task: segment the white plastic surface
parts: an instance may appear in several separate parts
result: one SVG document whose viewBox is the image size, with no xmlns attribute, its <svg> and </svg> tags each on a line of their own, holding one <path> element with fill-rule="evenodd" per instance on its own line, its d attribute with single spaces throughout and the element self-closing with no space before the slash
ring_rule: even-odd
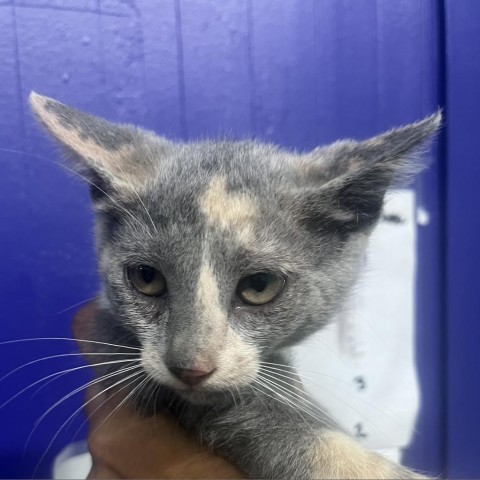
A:
<svg viewBox="0 0 480 480">
<path fill-rule="evenodd" d="M 416 220 L 414 195 L 412 191 L 403 190 L 389 193 L 384 212 L 384 220 L 378 225 L 371 238 L 365 263 L 365 270 L 348 309 L 338 318 L 337 322 L 316 334 L 305 344 L 294 349 L 300 374 L 304 376 L 305 387 L 331 414 L 340 424 L 371 449 L 399 449 L 408 445 L 411 439 L 419 406 L 419 391 L 414 360 L 414 301 Z"/>
</svg>

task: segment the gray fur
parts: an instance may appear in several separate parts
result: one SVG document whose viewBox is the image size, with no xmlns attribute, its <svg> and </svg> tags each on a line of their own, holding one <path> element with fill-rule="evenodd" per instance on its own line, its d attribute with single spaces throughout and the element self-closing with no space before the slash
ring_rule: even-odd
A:
<svg viewBox="0 0 480 480">
<path fill-rule="evenodd" d="M 296 154 L 256 141 L 207 141 L 175 144 L 133 127 L 112 124 L 77 111 L 49 99 L 43 103 L 31 101 L 37 116 L 73 155 L 88 179 L 98 186 L 91 189 L 96 212 L 98 258 L 103 285 L 101 309 L 97 319 L 97 340 L 141 347 L 158 362 L 190 368 L 200 359 L 221 365 L 229 331 L 237 343 L 245 346 L 229 364 L 228 356 L 222 373 L 193 390 L 182 388 L 164 373 L 149 372 L 149 385 L 137 399 L 137 406 L 147 413 L 168 408 L 185 426 L 196 431 L 200 439 L 244 470 L 249 476 L 267 478 L 310 478 L 332 476 L 332 472 L 360 477 L 366 473 L 348 464 L 348 452 L 330 464 L 315 463 L 322 455 L 322 434 L 338 429 L 327 416 L 318 414 L 315 420 L 281 401 L 282 393 L 256 384 L 259 360 L 289 364 L 281 352 L 327 324 L 339 312 L 356 279 L 368 236 L 380 216 L 385 192 L 394 181 L 418 170 L 418 164 L 411 160 L 439 126 L 440 114 L 363 142 L 342 141 L 306 154 Z M 288 278 L 283 292 L 271 303 L 256 307 L 243 304 L 234 293 L 240 278 L 258 271 L 276 272 Z M 126 279 L 125 266 L 144 263 L 159 269 L 167 279 L 168 295 L 164 298 L 146 297 L 133 289 Z M 70 132 L 77 140 L 90 138 L 105 151 L 116 152 L 121 147 L 133 147 L 133 153 L 119 157 L 122 167 L 119 171 L 117 161 L 78 156 L 79 146 L 70 142 Z M 400 478 L 414 474 L 372 456 L 370 476 L 383 475 L 387 466 L 391 475 Z M 198 297 L 205 276 L 218 291 L 213 299 Z M 295 392 L 293 371 L 287 387 L 300 407 L 309 408 Z M 218 319 L 214 321 L 204 311 L 203 305 L 213 305 Z M 115 182 L 124 171 L 128 172 L 128 185 Z M 232 210 L 219 219 L 214 215 L 223 208 Z M 62 125 L 52 130 L 52 114 Z M 162 395 L 151 396 L 154 388 L 161 390 Z M 215 204 L 217 197 L 223 199 L 226 206 Z M 216 180 L 226 188 L 212 187 Z M 384 470 L 374 469 L 379 462 Z"/>
</svg>

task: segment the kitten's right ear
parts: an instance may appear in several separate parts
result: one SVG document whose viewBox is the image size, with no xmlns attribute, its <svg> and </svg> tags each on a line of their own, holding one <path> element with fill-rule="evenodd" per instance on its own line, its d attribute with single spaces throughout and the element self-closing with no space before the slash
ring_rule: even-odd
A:
<svg viewBox="0 0 480 480">
<path fill-rule="evenodd" d="M 424 164 L 419 157 L 428 142 L 435 134 L 441 124 L 441 112 L 437 113 L 421 121 L 391 130 L 375 137 L 363 141 L 343 140 L 301 156 L 298 169 L 300 187 L 295 190 L 298 214 L 303 221 L 313 229 L 326 228 L 345 234 L 367 230 L 373 226 L 380 216 L 386 191 L 392 184 L 403 183 L 423 168 Z"/>
<path fill-rule="evenodd" d="M 152 148 L 158 154 L 166 144 L 154 135 L 131 126 L 115 124 L 77 110 L 47 97 L 42 96 L 32 91 L 29 98 L 31 107 L 36 116 L 49 133 L 57 140 L 72 160 L 76 169 L 90 181 L 96 183 L 99 179 L 104 186 L 106 182 L 115 189 L 130 190 L 138 191 L 152 175 L 153 167 L 153 162 Z"/>
</svg>

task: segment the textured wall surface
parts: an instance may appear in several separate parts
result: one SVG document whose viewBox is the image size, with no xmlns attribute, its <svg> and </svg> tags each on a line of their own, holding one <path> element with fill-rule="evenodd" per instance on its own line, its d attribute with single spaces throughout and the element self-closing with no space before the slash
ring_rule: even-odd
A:
<svg viewBox="0 0 480 480">
<path fill-rule="evenodd" d="M 58 165 L 55 150 L 33 123 L 25 101 L 31 89 L 115 121 L 136 123 L 172 138 L 191 139 L 225 133 L 236 138 L 252 135 L 302 151 L 341 137 L 361 138 L 402 123 L 412 122 L 435 110 L 439 103 L 439 42 L 438 3 L 433 0 L 357 0 L 215 1 L 171 0 L 0 0 L 0 246 L 3 256 L 0 284 L 2 319 L 0 339 L 71 336 L 69 323 L 76 304 L 94 296 L 98 284 L 92 242 L 92 218 L 86 187 Z M 410 464 L 436 474 L 445 469 L 445 433 L 441 418 L 443 407 L 440 372 L 441 335 L 439 329 L 441 291 L 439 169 L 436 163 L 418 182 L 419 201 L 429 214 L 429 222 L 419 230 L 419 257 L 418 348 L 424 405 L 408 460 Z M 0 410 L 0 477 L 30 477 L 40 457 L 48 450 L 35 475 L 48 476 L 52 456 L 75 435 L 84 420 L 79 416 L 59 429 L 81 403 L 82 393 L 68 398 L 47 414 L 26 443 L 36 420 L 53 404 L 89 378 L 81 368 L 52 382 L 32 397 L 40 382 Z M 72 343 L 52 340 L 0 345 L 0 376 L 23 363 L 45 356 L 75 352 Z M 0 402 L 46 375 L 83 364 L 72 355 L 32 364 L 1 381 Z"/>
</svg>

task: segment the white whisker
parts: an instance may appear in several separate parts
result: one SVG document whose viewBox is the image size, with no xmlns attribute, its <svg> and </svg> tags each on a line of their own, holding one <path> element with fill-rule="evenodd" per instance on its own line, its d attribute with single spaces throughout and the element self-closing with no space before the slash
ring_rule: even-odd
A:
<svg viewBox="0 0 480 480">
<path fill-rule="evenodd" d="M 1 148 L 0 150 L 5 152 L 31 156 L 32 157 L 41 159 L 53 163 L 78 176 L 85 181 L 99 190 L 115 204 L 140 225 L 146 233 L 148 233 L 151 238 L 153 238 L 151 234 L 143 223 L 138 219 L 134 215 L 121 205 L 112 197 L 97 185 L 89 179 L 77 171 L 68 167 L 63 164 L 50 159 L 50 158 L 35 154 L 11 149 Z M 153 220 L 151 220 L 153 225 L 156 230 Z M 147 210 L 147 214 L 150 216 Z"/>
<path fill-rule="evenodd" d="M 34 423 L 35 427 L 39 425 L 44 418 L 54 409 L 62 403 L 76 394 L 98 383 L 100 383 L 112 377 L 125 373 L 125 372 L 137 369 L 141 369 L 141 367 L 138 363 L 137 365 L 128 366 L 119 370 L 114 371 L 96 378 L 77 388 L 65 395 L 59 400 L 56 402 L 43 414 Z"/>
<path fill-rule="evenodd" d="M 128 366 L 119 370 L 101 376 L 93 379 L 80 387 L 78 387 L 74 390 L 60 399 L 43 414 L 34 422 L 34 426 L 29 435 L 26 442 L 25 447 L 25 451 L 27 448 L 31 438 L 38 427 L 45 417 L 54 409 L 66 400 L 71 397 L 77 393 L 90 387 L 94 385 L 110 378 L 127 372 L 135 369 L 139 369 L 140 367 L 138 364 L 133 366 Z"/>
<path fill-rule="evenodd" d="M 266 388 L 270 388 L 276 395 L 280 395 L 279 389 L 283 393 L 288 395 L 287 397 L 283 396 L 284 399 L 291 408 L 293 408 L 299 415 L 301 411 L 318 422 L 319 422 L 319 426 L 327 426 L 331 428 L 337 428 L 332 419 L 328 416 L 318 416 L 307 406 L 300 405 L 294 401 L 299 399 L 299 397 L 289 392 L 282 389 L 276 384 L 264 378 L 263 377 L 262 381 L 267 383 L 262 384 Z M 305 422 L 310 426 L 311 426 L 311 422 Z"/>
<path fill-rule="evenodd" d="M 12 370 L 6 374 L 0 377 L 0 382 L 22 369 L 34 364 L 51 359 L 55 359 L 60 358 L 74 356 L 81 357 L 93 355 L 98 356 L 106 355 L 111 356 L 119 355 L 126 356 L 137 356 L 138 358 L 138 353 L 128 352 L 107 352 L 89 353 L 91 352 L 83 353 L 80 352 L 76 353 L 70 353 L 54 355 L 43 357 L 26 363 Z"/>
<path fill-rule="evenodd" d="M 84 304 L 91 301 L 99 298 L 98 296 L 94 296 L 94 297 L 89 298 L 80 302 L 76 303 L 73 305 L 71 305 L 71 306 L 61 310 L 61 311 L 56 312 L 56 315 L 58 315 L 68 311 L 74 308 Z"/>
<path fill-rule="evenodd" d="M 79 370 L 99 366 L 113 364 L 123 363 L 132 361 L 132 359 L 124 359 L 122 360 L 118 360 L 107 362 L 103 362 L 91 365 L 90 364 L 72 368 L 68 369 L 48 375 L 34 382 L 21 390 L 11 397 L 6 401 L 0 405 L 0 409 L 4 408 L 7 405 L 23 393 L 28 390 L 42 382 L 49 379 L 62 373 L 70 373 Z"/>
<path fill-rule="evenodd" d="M 307 376 L 302 373 L 299 373 L 298 369 L 292 366 L 279 364 L 268 362 L 261 361 L 260 364 L 264 368 L 268 368 L 295 374 L 301 378 L 308 379 L 314 381 L 316 380 L 311 377 Z M 309 372 L 335 381 L 349 386 L 349 383 L 330 375 L 320 372 L 308 369 Z"/>
<path fill-rule="evenodd" d="M 357 409 L 345 400 L 343 396 L 336 393 L 332 390 L 331 385 L 330 387 L 325 384 L 321 387 L 329 391 L 336 399 L 344 404 L 348 408 L 352 411 L 356 413 L 361 419 L 363 416 L 362 412 Z M 377 407 L 371 404 L 364 399 L 357 397 L 357 400 L 366 406 L 383 415 L 387 418 L 391 420 L 400 425 L 400 422 L 394 417 L 383 411 Z M 381 434 L 385 436 L 386 439 L 391 440 L 377 424 L 372 421 L 368 422 Z M 316 407 L 316 409 L 328 415 L 325 411 L 323 411 L 319 405 L 311 404 Z M 291 388 L 299 389 L 300 391 L 305 394 L 307 393 L 303 390 L 290 384 Z M 288 383 L 282 380 L 278 379 L 276 380 L 283 383 Z M 270 376 L 263 370 L 263 375 Z M 274 372 L 269 372 L 275 375 L 279 375 L 278 373 Z M 302 399 L 308 403 L 312 403 L 307 400 Z M 293 379 L 293 380 L 303 384 L 297 380 Z M 344 389 L 344 393 L 349 393 L 351 392 L 346 392 Z M 339 388 L 337 385 L 335 388 Z M 270 375 L 271 378 L 275 378 L 273 377 Z M 277 385 L 280 389 L 281 387 Z"/>
<path fill-rule="evenodd" d="M 327 412 L 318 405 L 305 398 L 305 396 L 308 396 L 304 390 L 296 386 L 292 385 L 285 381 L 277 378 L 260 369 L 260 377 L 266 381 L 270 381 L 264 376 L 271 378 L 270 382 L 287 393 L 287 392 L 291 395 L 296 397 L 296 398 L 300 399 L 307 404 L 312 408 L 319 411 L 322 414 L 328 416 Z M 289 387 L 294 389 L 300 393 L 293 392 L 282 386 L 276 382 L 281 382 Z"/>
<path fill-rule="evenodd" d="M 260 369 L 271 369 L 270 373 L 277 375 L 281 375 L 272 370 L 288 373 L 295 373 L 300 378 L 310 380 L 307 384 L 321 388 L 327 391 L 351 410 L 362 417 L 364 415 L 345 400 L 345 394 L 351 395 L 351 391 L 340 387 L 342 386 L 351 387 L 351 384 L 335 377 L 310 370 L 314 373 L 335 381 L 341 385 L 328 385 L 324 383 L 320 385 L 311 377 L 301 374 L 294 369 L 294 367 L 283 365 L 281 365 L 293 369 L 294 371 L 262 365 Z M 402 424 L 397 418 L 372 404 L 357 395 L 356 400 L 368 408 L 382 415 L 386 418 L 393 421 L 398 425 Z M 379 427 L 372 423 L 372 424 L 380 433 L 384 434 Z M 292 378 L 292 380 L 303 385 L 302 381 Z M 341 393 L 336 393 L 333 389 L 335 388 Z M 279 365 L 281 364 L 271 364 L 274 365 Z"/>
<path fill-rule="evenodd" d="M 98 383 L 100 383 L 110 378 L 124 373 L 133 370 L 137 369 L 141 369 L 141 365 L 133 365 L 110 373 L 94 379 L 79 387 L 78 387 L 66 395 L 56 402 L 40 417 L 36 420 L 34 424 L 35 428 L 39 425 L 46 416 L 54 409 L 62 403 L 76 394 Z"/>
<path fill-rule="evenodd" d="M 137 190 L 132 182 L 129 182 L 129 185 L 133 192 L 134 193 L 141 204 L 151 223 L 154 229 L 157 234 L 159 233 L 155 224 L 149 212 L 141 198 Z M 115 159 L 114 160 L 114 161 L 120 171 L 123 175 L 125 180 L 129 177 L 126 175 L 124 170 L 122 167 L 120 162 Z M 93 136 L 96 137 L 95 133 L 87 124 L 86 126 L 90 131 Z"/>
<path fill-rule="evenodd" d="M 97 185 L 86 177 L 75 170 L 68 167 L 67 166 L 57 162 L 53 162 L 72 173 L 78 176 L 88 183 L 96 188 L 112 201 L 115 205 L 121 209 L 136 222 L 141 226 L 144 232 L 148 233 L 151 238 L 153 238 L 151 234 L 144 224 L 138 219 L 128 210 L 115 200 L 112 196 L 108 194 L 102 189 Z"/>
<path fill-rule="evenodd" d="M 45 160 L 52 163 L 57 163 L 55 162 L 49 158 L 44 156 L 27 152 L 17 150 L 4 148 L 2 147 L 0 150 L 1 151 L 9 153 L 13 153 L 18 154 L 25 155 L 40 159 Z"/>
<path fill-rule="evenodd" d="M 103 342 L 92 340 L 78 339 L 66 337 L 37 337 L 35 338 L 17 339 L 5 341 L 0 342 L 0 345 L 14 344 L 17 343 L 35 341 L 71 341 L 102 345 L 111 346 L 115 347 L 129 349 L 138 351 L 142 348 Z"/>
<path fill-rule="evenodd" d="M 98 393 L 93 397 L 86 402 L 73 413 L 62 425 L 55 434 L 51 441 L 50 441 L 42 455 L 39 460 L 34 471 L 33 476 L 34 477 L 41 463 L 47 454 L 49 450 L 53 444 L 55 440 L 63 429 L 66 424 L 70 421 L 70 419 L 83 409 L 84 407 L 109 390 L 129 379 L 135 376 L 141 375 L 142 371 L 136 372 L 132 374 L 110 386 Z"/>
<path fill-rule="evenodd" d="M 306 419 L 300 412 L 297 406 L 284 397 L 280 394 L 274 390 L 258 381 L 253 381 L 262 387 L 263 389 L 259 389 L 250 384 L 250 386 L 253 390 L 259 392 L 258 396 L 261 400 L 261 396 L 264 395 L 292 409 L 300 416 L 307 426 L 309 428 L 313 431 L 312 427 Z M 267 388 L 276 395 L 271 395 L 264 391 L 264 388 Z M 262 403 L 264 403 L 262 399 Z"/>
<path fill-rule="evenodd" d="M 93 433 L 94 433 L 104 425 L 109 419 L 113 418 L 113 415 L 131 398 L 132 398 L 136 391 L 140 389 L 149 380 L 147 376 L 143 381 L 130 392 L 107 416 L 95 429 Z M 135 382 L 138 379 L 134 379 Z M 132 381 L 129 385 L 133 383 Z"/>
<path fill-rule="evenodd" d="M 294 403 L 294 400 L 303 400 L 302 398 L 285 389 L 277 384 L 265 378 L 261 378 L 264 387 L 268 388 L 278 395 L 282 394 L 284 395 L 288 395 L 288 397 L 284 397 L 291 405 L 305 413 L 319 422 L 324 425 L 328 425 L 329 421 L 328 417 L 326 418 L 322 417 L 318 417 L 314 412 L 309 409 L 312 408 L 307 405 L 305 406 Z"/>
<path fill-rule="evenodd" d="M 123 390 L 127 388 L 133 383 L 137 381 L 137 378 L 133 378 L 135 379 L 120 388 L 111 394 L 111 396 L 106 398 L 101 404 L 94 409 L 82 423 L 75 433 L 75 434 L 72 441 L 74 441 L 77 436 L 85 424 L 89 421 L 91 416 L 92 416 L 106 403 Z"/>
</svg>

